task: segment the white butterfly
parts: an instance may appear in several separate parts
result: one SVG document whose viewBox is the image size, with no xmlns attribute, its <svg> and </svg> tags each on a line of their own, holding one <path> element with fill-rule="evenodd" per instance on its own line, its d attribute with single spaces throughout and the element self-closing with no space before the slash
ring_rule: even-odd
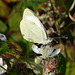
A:
<svg viewBox="0 0 75 75">
<path fill-rule="evenodd" d="M 46 44 L 52 41 L 52 39 L 48 38 L 44 27 L 40 21 L 37 17 L 33 12 L 34 11 L 29 10 L 31 9 L 26 8 L 24 11 L 23 16 L 23 18 L 20 23 L 20 29 L 24 39 L 26 39 L 28 41 L 41 44 Z"/>
</svg>

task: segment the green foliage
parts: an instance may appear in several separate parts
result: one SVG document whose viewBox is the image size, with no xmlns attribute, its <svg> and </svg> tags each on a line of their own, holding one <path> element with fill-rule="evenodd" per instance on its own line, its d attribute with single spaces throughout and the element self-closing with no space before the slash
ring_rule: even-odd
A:
<svg viewBox="0 0 75 75">
<path fill-rule="evenodd" d="M 1 42 L 0 40 L 0 51 L 3 53 L 7 53 L 8 49 L 8 47 L 7 42 Z"/>
<path fill-rule="evenodd" d="M 25 63 L 27 68 L 32 69 L 35 74 L 40 74 L 42 71 L 42 67 L 34 62 L 34 60 L 30 58 L 29 59 L 25 59 L 25 57 L 21 57 L 18 62 L 21 63 Z"/>
<path fill-rule="evenodd" d="M 22 63 L 19 63 L 15 65 L 9 70 L 9 72 L 5 74 L 7 75 L 18 75 L 16 74 L 21 75 L 35 75 L 35 73 L 30 69 L 26 68 L 26 65 Z M 14 68 L 15 68 L 15 69 L 14 70 Z"/>
<path fill-rule="evenodd" d="M 66 69 L 66 61 L 64 57 L 62 57 L 64 56 L 60 54 L 57 56 L 58 60 L 58 65 L 56 69 L 56 74 L 59 75 L 65 75 Z"/>
<path fill-rule="evenodd" d="M 4 1 L 0 0 L 0 16 L 3 17 L 8 16 L 10 9 L 5 3 L 2 2 Z"/>
<path fill-rule="evenodd" d="M 41 8 L 42 5 L 42 2 L 45 2 L 46 0 L 42 0 L 40 1 L 40 0 L 32 0 L 29 2 L 27 0 L 25 0 L 25 7 L 28 7 L 33 10 L 35 9 L 37 9 L 37 6 L 38 8 Z M 39 4 L 40 3 L 40 5 Z M 39 7 L 40 6 L 40 7 Z"/>
<path fill-rule="evenodd" d="M 4 32 L 3 33 L 7 31 L 7 26 L 4 24 L 5 23 L 0 20 L 0 32 Z"/>
<path fill-rule="evenodd" d="M 65 0 L 65 7 L 67 14 L 68 12 L 70 7 L 73 1 L 74 0 Z"/>
<path fill-rule="evenodd" d="M 2 56 L 2 55 L 6 58 L 11 58 L 11 56 L 14 57 L 19 58 L 22 51 L 21 49 L 18 49 L 18 47 L 14 45 L 17 45 L 14 43 L 10 43 L 6 41 L 7 42 L 0 42 L 0 51 L 1 55 L 0 56 Z M 6 56 L 9 55 L 9 57 Z"/>
<path fill-rule="evenodd" d="M 74 51 L 75 47 L 74 48 L 75 44 L 75 23 L 71 21 L 69 17 L 66 18 L 63 14 L 65 13 L 63 12 L 67 13 L 66 15 L 68 15 L 68 14 L 69 9 L 73 1 L 74 0 L 54 0 L 55 2 L 55 7 L 58 9 L 55 9 L 59 12 L 57 13 L 55 13 L 53 9 L 53 6 L 49 7 L 48 4 L 47 0 L 5 0 L 0 0 L 0 33 L 2 33 L 6 35 L 7 39 L 7 41 L 5 42 L 0 41 L 0 57 L 3 57 L 8 65 L 8 73 L 5 73 L 5 75 L 33 75 L 40 73 L 40 75 L 42 74 L 39 72 L 42 72 L 42 67 L 39 65 L 35 64 L 33 59 L 37 56 L 36 55 L 33 51 L 32 53 L 32 44 L 34 43 L 31 43 L 23 39 L 21 34 L 20 31 L 20 22 L 22 18 L 23 12 L 23 11 L 26 7 L 32 9 L 34 11 L 39 11 L 36 13 L 40 13 L 38 15 L 38 17 L 43 17 L 44 14 L 45 16 L 45 18 L 41 19 L 42 22 L 47 29 L 49 29 L 51 30 L 48 31 L 51 32 L 53 31 L 50 28 L 52 28 L 53 26 L 54 31 L 53 33 L 55 34 L 49 34 L 50 38 L 52 35 L 54 36 L 58 35 L 58 30 L 56 29 L 59 29 L 61 36 L 64 36 L 66 34 L 67 37 L 68 35 L 68 40 L 65 41 L 64 39 L 60 39 L 61 41 L 57 40 L 60 42 L 64 44 L 64 49 L 66 50 L 61 49 L 61 53 L 64 55 L 59 54 L 57 57 L 59 61 L 58 68 L 57 66 L 56 73 L 59 75 L 65 75 L 65 71 L 66 71 L 66 75 L 74 75 L 75 73 L 75 63 L 71 61 L 75 61 L 75 49 Z M 12 68 L 11 69 L 10 62 L 9 64 L 11 58 L 15 58 L 19 61 L 14 61 L 16 62 Z M 59 45 L 58 43 L 58 47 L 60 47 Z M 48 1 L 52 1 L 50 0 L 48 0 Z M 73 17 L 75 18 L 74 15 Z M 52 25 L 50 24 L 53 23 Z M 57 24 L 56 26 L 54 25 Z M 53 10 L 53 14 L 52 12 Z M 8 45 L 9 43 L 9 47 Z M 23 55 L 23 59 L 22 57 Z M 67 68 L 66 66 L 67 64 Z M 48 9 L 50 10 L 47 10 Z M 74 10 L 73 11 L 74 13 Z M 54 42 L 53 43 L 54 45 Z"/>
<path fill-rule="evenodd" d="M 71 75 L 75 74 L 75 70 L 74 72 L 75 68 L 75 62 L 67 62 L 67 67 L 66 65 L 67 70 L 66 71 L 66 75 Z"/>
</svg>

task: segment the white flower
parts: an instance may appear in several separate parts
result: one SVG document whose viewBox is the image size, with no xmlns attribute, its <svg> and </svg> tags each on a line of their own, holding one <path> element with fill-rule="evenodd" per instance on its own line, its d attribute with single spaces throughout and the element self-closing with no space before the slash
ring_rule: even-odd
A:
<svg viewBox="0 0 75 75">
<path fill-rule="evenodd" d="M 0 40 L 2 41 L 6 41 L 7 39 L 5 35 L 0 33 Z"/>
<path fill-rule="evenodd" d="M 2 74 L 5 73 L 7 69 L 7 64 L 3 65 L 3 59 L 0 57 L 0 66 L 2 66 L 2 67 L 0 67 L 0 74 Z M 4 69 L 6 69 L 5 71 Z M 2 67 L 4 67 L 2 68 Z M 3 68 L 5 68 L 3 69 Z"/>
<path fill-rule="evenodd" d="M 32 49 L 35 53 L 37 53 L 37 54 L 42 54 L 42 56 L 40 56 L 41 58 L 45 59 L 45 58 L 47 58 L 47 57 L 53 57 L 57 55 L 60 53 L 60 49 L 58 49 L 54 51 L 54 48 L 51 47 L 47 45 L 47 46 L 41 46 L 41 48 L 38 48 L 38 46 L 35 45 L 32 45 Z M 53 51 L 54 51 L 54 52 Z"/>
</svg>

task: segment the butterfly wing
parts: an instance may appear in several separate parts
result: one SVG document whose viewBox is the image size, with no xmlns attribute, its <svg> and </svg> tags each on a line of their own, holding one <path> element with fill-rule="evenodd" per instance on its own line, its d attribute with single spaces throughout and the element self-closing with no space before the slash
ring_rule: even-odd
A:
<svg viewBox="0 0 75 75">
<path fill-rule="evenodd" d="M 23 19 L 27 19 L 33 22 L 43 31 L 46 38 L 47 40 L 47 35 L 46 31 L 44 27 L 40 21 L 37 17 L 34 12 L 27 8 L 24 10 L 23 17 Z"/>
<path fill-rule="evenodd" d="M 20 26 L 21 32 L 24 38 L 25 39 L 32 42 L 37 43 L 43 43 L 48 39 L 47 36 L 44 26 L 42 24 L 36 16 L 30 9 L 26 8 L 24 11 L 23 16 L 23 18 L 20 24 Z"/>
<path fill-rule="evenodd" d="M 20 24 L 20 29 L 24 39 L 25 39 L 31 42 L 38 43 L 43 43 L 45 41 L 43 40 L 47 40 L 46 39 L 42 30 L 37 26 L 36 25 L 35 23 L 29 20 L 25 19 L 21 21 Z"/>
<path fill-rule="evenodd" d="M 26 8 L 23 13 L 23 19 L 27 16 L 32 16 L 36 17 L 35 13 L 31 10 L 28 8 Z"/>
</svg>

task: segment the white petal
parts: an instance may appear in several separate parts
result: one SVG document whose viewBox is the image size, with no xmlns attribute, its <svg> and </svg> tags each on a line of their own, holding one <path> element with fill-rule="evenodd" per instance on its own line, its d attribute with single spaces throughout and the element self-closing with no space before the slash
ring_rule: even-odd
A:
<svg viewBox="0 0 75 75">
<path fill-rule="evenodd" d="M 0 72 L 0 74 L 2 74 L 6 72 L 6 70 L 2 69 Z"/>
<path fill-rule="evenodd" d="M 50 49 L 50 46 L 46 45 L 48 46 L 45 46 L 45 49 Z"/>
<path fill-rule="evenodd" d="M 46 57 L 42 56 L 39 57 L 42 59 L 46 59 Z"/>
<path fill-rule="evenodd" d="M 36 45 L 32 45 L 32 49 L 35 53 L 40 54 L 40 52 L 37 46 Z"/>
<path fill-rule="evenodd" d="M 7 64 L 6 64 L 2 67 L 5 68 L 7 71 Z"/>
<path fill-rule="evenodd" d="M 3 65 L 5 66 L 1 66 L 3 67 L 2 70 L 0 71 L 0 75 L 1 74 L 5 73 L 7 69 L 7 64 Z M 6 70 L 3 69 L 4 67 Z"/>
<path fill-rule="evenodd" d="M 0 58 L 0 66 L 4 65 L 3 64 L 3 60 L 4 59 Z"/>
<path fill-rule="evenodd" d="M 51 55 L 54 50 L 55 49 L 49 46 L 46 46 L 45 48 L 47 53 L 45 54 L 49 56 L 50 55 Z"/>
<path fill-rule="evenodd" d="M 50 57 L 53 57 L 59 54 L 60 53 L 60 49 L 58 49 L 56 50 L 52 53 Z"/>
<path fill-rule="evenodd" d="M 49 55 L 51 55 L 54 50 L 54 48 L 51 48 L 51 50 L 49 50 Z"/>
</svg>

